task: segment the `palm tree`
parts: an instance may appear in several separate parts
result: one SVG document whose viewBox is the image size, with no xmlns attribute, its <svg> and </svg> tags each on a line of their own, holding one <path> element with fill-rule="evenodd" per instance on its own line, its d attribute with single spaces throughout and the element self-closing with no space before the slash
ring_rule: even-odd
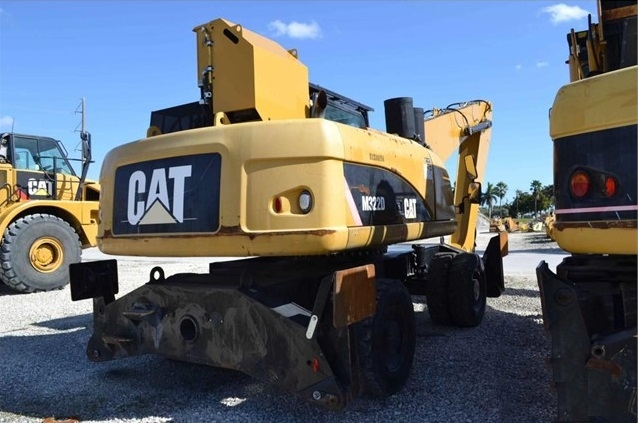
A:
<svg viewBox="0 0 638 423">
<path fill-rule="evenodd" d="M 488 182 L 486 190 L 482 196 L 482 205 L 486 205 L 488 208 L 488 216 L 491 220 L 492 207 L 497 198 L 496 189 L 493 184 Z"/>
<path fill-rule="evenodd" d="M 534 197 L 534 215 L 536 218 L 537 214 L 537 202 L 541 193 L 542 189 L 542 184 L 541 182 L 537 180 L 533 180 L 530 185 L 530 193 L 531 191 Z"/>
<path fill-rule="evenodd" d="M 523 194 L 523 191 L 521 190 L 516 190 L 515 194 L 516 206 L 516 210 L 517 214 L 516 217 L 518 218 L 520 213 L 519 210 L 519 201 L 521 198 Z"/>
<path fill-rule="evenodd" d="M 508 188 L 507 184 L 501 181 L 496 184 L 495 189 L 495 193 L 496 195 L 499 199 L 499 209 L 502 209 L 502 200 L 505 196 L 507 192 Z"/>
</svg>

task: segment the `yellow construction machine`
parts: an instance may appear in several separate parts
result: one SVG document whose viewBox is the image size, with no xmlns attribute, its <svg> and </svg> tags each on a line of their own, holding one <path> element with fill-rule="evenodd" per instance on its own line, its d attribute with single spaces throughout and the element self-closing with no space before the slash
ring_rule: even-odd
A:
<svg viewBox="0 0 638 423">
<path fill-rule="evenodd" d="M 69 283 L 69 265 L 80 261 L 82 248 L 95 246 L 96 242 L 100 186 L 86 178 L 90 161 L 90 134 L 84 130 L 84 124 L 81 133 L 82 150 L 81 169 L 79 176 L 75 171 L 62 143 L 50 137 L 27 135 L 10 132 L 0 134 L 0 231 L 2 238 L 0 248 L 0 280 L 13 289 L 24 292 L 48 291 L 61 288 Z"/>
<path fill-rule="evenodd" d="M 482 321 L 488 296 L 499 296 L 504 288 L 501 250 L 506 239 L 496 236 L 481 257 L 474 252 L 476 222 L 492 122 L 490 102 L 477 100 L 425 112 L 404 96 L 385 101 L 387 132 L 369 128 L 369 107 L 308 81 L 308 71 L 295 52 L 227 20 L 218 19 L 195 28 L 197 36 L 199 101 L 152 112 L 147 138 L 118 147 L 107 154 L 102 168 L 98 248 L 113 255 L 161 256 L 259 256 L 210 264 L 210 273 L 165 275 L 161 267 L 151 269 L 149 282 L 116 300 L 118 279 L 116 259 L 71 265 L 71 288 L 73 300 L 94 299 L 94 331 L 86 351 L 90 360 L 103 361 L 143 354 L 156 354 L 175 359 L 239 370 L 325 407 L 340 408 L 356 394 L 388 395 L 401 389 L 410 374 L 415 346 L 415 328 L 411 293 L 427 294 L 429 313 L 436 323 L 474 327 Z M 443 163 L 454 150 L 460 152 L 454 193 Z M 416 244 L 407 248 L 387 248 L 392 244 L 450 235 L 451 243 Z"/>
<path fill-rule="evenodd" d="M 568 33 L 570 82 L 558 91 L 551 110 L 550 132 L 554 145 L 554 181 L 556 208 L 552 234 L 560 247 L 571 254 L 558 265 L 555 275 L 544 261 L 537 268 L 545 325 L 551 334 L 552 346 L 551 362 L 558 396 L 558 422 L 636 422 L 636 353 L 637 347 L 636 312 L 638 233 L 637 137 L 638 107 L 637 24 L 637 1 L 598 1 L 598 24 L 592 23 L 590 15 L 587 30 Z"/>
</svg>

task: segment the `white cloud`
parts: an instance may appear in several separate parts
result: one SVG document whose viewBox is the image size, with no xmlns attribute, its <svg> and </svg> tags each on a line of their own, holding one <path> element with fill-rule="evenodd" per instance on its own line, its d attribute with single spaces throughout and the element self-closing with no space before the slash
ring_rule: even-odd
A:
<svg viewBox="0 0 638 423">
<path fill-rule="evenodd" d="M 0 128 L 6 127 L 10 129 L 13 124 L 14 120 L 13 117 L 7 116 L 0 116 Z"/>
<path fill-rule="evenodd" d="M 545 61 L 540 61 L 542 62 L 537 62 L 536 65 L 538 68 L 541 68 L 549 66 L 549 63 Z"/>
<path fill-rule="evenodd" d="M 518 70 L 522 69 L 523 66 L 521 64 L 517 64 L 516 66 L 515 64 L 515 69 Z"/>
<path fill-rule="evenodd" d="M 321 30 L 319 26 L 314 20 L 309 23 L 302 23 L 294 21 L 287 24 L 279 20 L 276 20 L 268 24 L 269 29 L 274 32 L 274 36 L 287 36 L 291 38 L 304 39 L 316 39 L 321 37 Z"/>
<path fill-rule="evenodd" d="M 589 12 L 575 5 L 573 6 L 569 6 L 565 4 L 561 3 L 550 6 L 544 7 L 542 10 L 542 12 L 549 14 L 551 21 L 554 25 L 558 24 L 562 22 L 566 22 L 574 20 L 578 20 L 584 18 L 588 16 Z"/>
</svg>

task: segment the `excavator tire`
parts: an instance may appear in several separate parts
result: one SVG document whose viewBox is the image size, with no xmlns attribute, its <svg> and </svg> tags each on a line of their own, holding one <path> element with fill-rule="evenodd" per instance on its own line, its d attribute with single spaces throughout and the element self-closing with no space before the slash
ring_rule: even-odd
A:
<svg viewBox="0 0 638 423">
<path fill-rule="evenodd" d="M 469 253 L 461 253 L 456 255 L 450 264 L 448 271 L 448 302 L 450 314 L 453 323 L 460 327 L 474 327 L 479 325 L 483 318 L 486 306 L 486 285 L 485 272 L 482 270 L 480 257 L 475 254 Z"/>
<path fill-rule="evenodd" d="M 18 291 L 27 292 L 49 291 L 62 288 L 69 283 L 69 264 L 79 262 L 81 258 L 81 244 L 77 233 L 68 223 L 59 217 L 47 214 L 33 214 L 19 218 L 8 226 L 4 234 L 0 251 L 0 280 L 10 287 Z"/>
<path fill-rule="evenodd" d="M 377 295 L 377 307 L 374 315 L 357 324 L 356 330 L 362 394 L 377 397 L 386 397 L 399 391 L 407 382 L 412 366 L 415 348 L 415 325 L 414 310 L 411 296 L 405 286 L 399 280 L 383 279 L 377 279 L 376 283 Z"/>
<path fill-rule="evenodd" d="M 438 325 L 447 326 L 452 325 L 452 320 L 448 304 L 448 267 L 457 253 L 445 252 L 435 254 L 428 271 L 429 277 L 429 288 L 426 297 L 426 301 L 429 315 L 433 323 Z"/>
</svg>

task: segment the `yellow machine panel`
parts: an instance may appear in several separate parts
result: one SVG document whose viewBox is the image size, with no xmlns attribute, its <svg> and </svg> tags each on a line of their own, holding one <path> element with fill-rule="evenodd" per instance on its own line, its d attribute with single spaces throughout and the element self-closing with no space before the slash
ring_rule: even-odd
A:
<svg viewBox="0 0 638 423">
<path fill-rule="evenodd" d="M 559 246 L 569 252 L 577 254 L 638 254 L 638 241 L 635 214 L 637 209 L 635 197 L 636 149 L 635 145 L 638 116 L 638 66 L 633 66 L 574 82 L 561 88 L 557 94 L 552 110 L 550 122 L 550 132 L 555 145 L 555 151 L 566 158 L 557 164 L 564 179 L 556 182 L 565 184 L 558 195 L 554 236 Z M 602 159 L 594 166 L 597 170 L 591 184 L 602 183 L 607 179 L 620 189 L 625 189 L 626 196 L 616 192 L 614 196 L 601 195 L 597 201 L 595 191 L 579 204 L 569 198 L 570 188 L 567 183 L 568 171 L 580 166 L 584 168 L 587 162 L 584 158 L 580 163 L 574 158 L 580 149 L 603 158 L 603 153 L 609 157 L 605 162 L 607 172 L 601 172 Z M 633 212 L 634 218 L 619 217 Z M 629 177 L 621 183 L 619 175 L 625 175 Z M 617 153 L 607 154 L 612 148 L 618 149 Z"/>
<path fill-rule="evenodd" d="M 425 204 L 427 166 L 442 167 L 440 160 L 417 143 L 397 136 L 352 127 L 321 119 L 304 119 L 226 125 L 190 131 L 186 140 L 184 133 L 163 135 L 118 147 L 107 155 L 102 169 L 101 184 L 117 188 L 102 194 L 102 218 L 98 240 L 101 250 L 109 254 L 144 255 L 228 256 L 321 254 L 451 234 L 456 227 L 451 206 L 441 220 L 436 220 Z M 309 209 L 305 211 L 299 206 L 303 192 L 309 195 Z M 185 167 L 187 176 L 178 181 L 170 175 Z M 204 163 L 200 172 L 196 157 L 217 155 Z M 204 206 L 219 208 L 219 216 L 212 217 Z M 146 246 L 141 252 L 138 242 L 130 243 L 130 237 L 142 242 Z M 217 173 L 208 171 L 219 165 Z M 277 140 L 277 148 L 273 148 L 272 140 Z M 176 212 L 178 202 L 183 210 Z M 200 224 L 206 218 L 208 225 Z"/>
<path fill-rule="evenodd" d="M 204 99 L 214 97 L 212 104 L 213 113 L 224 112 L 231 123 L 236 122 L 306 117 L 309 109 L 308 88 L 308 71 L 305 65 L 298 60 L 295 51 L 287 51 L 273 41 L 223 19 L 217 19 L 194 28 L 197 35 L 198 80 Z"/>
</svg>

